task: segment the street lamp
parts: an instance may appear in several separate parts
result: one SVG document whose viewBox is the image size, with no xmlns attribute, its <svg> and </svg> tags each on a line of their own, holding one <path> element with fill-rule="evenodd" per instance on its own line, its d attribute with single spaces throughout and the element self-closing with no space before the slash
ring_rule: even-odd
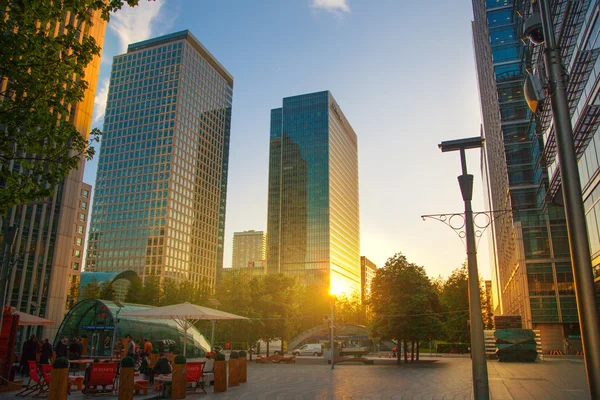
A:
<svg viewBox="0 0 600 400">
<path fill-rule="evenodd" d="M 591 398 L 600 399 L 600 332 L 595 289 L 582 195 L 579 172 L 577 164 L 565 78 L 560 49 L 557 44 L 549 0 L 532 0 L 533 14 L 524 24 L 524 36 L 537 45 L 543 44 L 544 62 L 549 85 L 557 148 L 557 155 L 563 190 L 563 196 L 575 288 L 587 376 Z"/>
<path fill-rule="evenodd" d="M 474 399 L 479 400 L 489 400 L 489 389 L 484 337 L 483 332 L 484 328 L 481 310 L 479 279 L 477 263 L 476 248 L 472 206 L 471 204 L 473 188 L 473 175 L 467 174 L 466 153 L 467 149 L 479 148 L 483 147 L 484 139 L 480 137 L 468 138 L 442 142 L 439 146 L 442 152 L 459 151 L 461 160 L 462 174 L 458 178 L 461 191 L 465 206 L 465 223 L 468 269 L 468 276 L 470 319 L 471 349 L 473 385 Z"/>
</svg>

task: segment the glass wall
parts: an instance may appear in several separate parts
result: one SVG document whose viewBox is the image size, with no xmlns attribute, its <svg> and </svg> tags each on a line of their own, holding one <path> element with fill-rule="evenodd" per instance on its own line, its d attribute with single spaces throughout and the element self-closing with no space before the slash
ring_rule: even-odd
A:
<svg viewBox="0 0 600 400">
<path fill-rule="evenodd" d="M 174 341 L 179 350 L 183 351 L 183 330 L 172 320 L 126 317 L 118 315 L 125 313 L 151 308 L 151 306 L 125 303 L 121 308 L 113 302 L 100 300 L 86 299 L 75 305 L 66 316 L 61 325 L 57 334 L 55 343 L 56 345 L 62 336 L 67 336 L 70 340 L 87 334 L 88 340 L 87 354 L 91 356 L 110 356 L 113 345 L 113 337 L 119 340 L 130 334 L 136 342 L 145 338 L 153 343 L 154 348 L 159 348 L 159 342 L 166 341 Z M 187 331 L 187 358 L 204 356 L 210 345 L 197 329 L 193 327 Z M 114 334 L 116 319 L 116 335 Z"/>
</svg>

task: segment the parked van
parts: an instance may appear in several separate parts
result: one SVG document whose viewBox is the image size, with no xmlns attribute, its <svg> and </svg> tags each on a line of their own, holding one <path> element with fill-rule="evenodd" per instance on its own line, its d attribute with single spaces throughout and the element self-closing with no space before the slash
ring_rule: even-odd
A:
<svg viewBox="0 0 600 400">
<path fill-rule="evenodd" d="M 323 345 L 321 344 L 315 343 L 313 344 L 306 344 L 292 351 L 292 354 L 296 356 L 301 355 L 323 356 Z"/>
</svg>

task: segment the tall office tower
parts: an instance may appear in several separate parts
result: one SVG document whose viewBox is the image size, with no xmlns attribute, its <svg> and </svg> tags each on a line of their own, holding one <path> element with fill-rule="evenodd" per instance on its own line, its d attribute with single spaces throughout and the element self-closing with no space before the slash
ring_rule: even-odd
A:
<svg viewBox="0 0 600 400">
<path fill-rule="evenodd" d="M 263 231 L 259 231 L 249 230 L 251 231 L 238 232 L 234 232 L 233 243 L 232 268 L 237 269 L 248 268 L 249 263 L 264 260 L 266 259 L 266 235 Z"/>
<path fill-rule="evenodd" d="M 200 285 L 214 286 L 218 269 L 222 268 L 226 194 L 228 167 L 233 78 L 217 60 L 188 30 L 129 45 L 127 53 L 114 57 L 105 117 L 104 131 L 98 166 L 86 265 L 87 271 L 116 271 L 133 270 L 143 279 L 148 276 L 190 281 Z"/>
<path fill-rule="evenodd" d="M 268 212 L 267 265 L 268 273 L 282 273 L 297 277 L 306 285 L 318 284 L 329 285 L 331 293 L 360 293 L 360 251 L 357 136 L 329 91 L 315 93 L 283 98 L 283 108 L 272 109 L 271 115 Z"/>
<path fill-rule="evenodd" d="M 506 213 L 492 224 L 492 247 L 495 265 L 492 272 L 495 314 L 520 314 L 526 327 L 540 329 L 543 349 L 563 349 L 563 339 L 569 337 L 571 348 L 581 346 L 574 338 L 579 334 L 577 311 L 564 212 L 556 156 L 556 145 L 549 100 L 542 104 L 541 112 L 533 116 L 524 99 L 523 87 L 526 74 L 532 70 L 543 74 L 543 63 L 540 50 L 521 40 L 523 22 L 530 13 L 530 2 L 519 0 L 473 0 L 474 16 L 473 30 L 486 148 L 484 161 L 486 170 L 488 205 L 493 210 L 515 209 L 512 214 Z M 584 194 L 592 252 L 591 256 L 598 271 L 600 248 L 596 210 L 600 211 L 595 201 L 599 160 L 596 149 L 599 108 L 595 106 L 598 81 L 598 56 L 600 52 L 598 4 L 586 0 L 555 8 L 554 22 L 562 33 L 559 44 L 567 71 L 570 75 L 568 86 L 570 106 Z"/>
<path fill-rule="evenodd" d="M 377 265 L 366 257 L 361 255 L 360 259 L 361 265 L 361 301 L 365 302 L 371 291 L 370 289 L 372 281 L 376 274 L 377 269 Z"/>
<path fill-rule="evenodd" d="M 56 321 L 55 326 L 43 328 L 42 336 L 52 340 L 66 312 L 67 294 L 72 276 L 78 274 L 77 269 L 81 266 L 74 251 L 79 248 L 77 238 L 84 235 L 88 212 L 81 209 L 83 191 L 89 189 L 82 183 L 84 168 L 83 160 L 78 169 L 71 171 L 61 184 L 57 186 L 52 197 L 38 202 L 13 207 L 8 213 L 7 220 L 10 225 L 18 228 L 13 244 L 15 258 L 11 263 L 8 281 L 6 305 L 12 306 L 19 310 Z M 87 139 L 91 129 L 92 115 L 101 57 L 98 55 L 85 67 L 85 79 L 88 84 L 82 101 L 72 106 L 70 115 L 71 121 L 81 135 Z M 82 24 L 79 31 L 83 33 L 81 40 L 85 37 L 93 37 L 99 47 L 103 46 L 106 23 L 97 12 L 92 17 L 90 25 Z M 74 23 L 70 12 L 66 12 L 63 19 L 55 28 L 55 34 L 59 34 L 64 27 Z M 29 327 L 39 333 L 39 327 Z M 6 84 L 5 80 L 0 85 Z"/>
</svg>

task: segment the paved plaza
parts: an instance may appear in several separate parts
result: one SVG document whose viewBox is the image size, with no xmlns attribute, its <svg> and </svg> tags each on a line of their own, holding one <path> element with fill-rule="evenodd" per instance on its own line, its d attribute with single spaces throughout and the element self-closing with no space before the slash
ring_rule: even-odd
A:
<svg viewBox="0 0 600 400">
<path fill-rule="evenodd" d="M 336 365 L 333 371 L 318 358 L 299 357 L 297 364 L 261 364 L 249 363 L 247 383 L 229 389 L 223 393 L 213 393 L 213 386 L 207 387 L 208 395 L 188 393 L 188 398 L 241 399 L 279 400 L 348 399 L 399 399 L 471 399 L 471 361 L 466 357 L 424 358 L 420 364 L 396 366 L 393 359 L 375 359 L 375 365 L 349 364 Z M 490 385 L 493 400 L 526 399 L 546 400 L 563 399 L 568 400 L 589 399 L 583 360 L 579 358 L 547 358 L 542 362 L 533 364 L 488 362 Z M 116 398 L 109 396 L 85 396 L 75 391 L 68 400 L 88 399 L 93 397 Z M 156 391 L 146 396 L 135 396 L 136 399 L 158 398 Z M 0 394 L 0 399 L 15 398 L 14 393 Z"/>
</svg>

